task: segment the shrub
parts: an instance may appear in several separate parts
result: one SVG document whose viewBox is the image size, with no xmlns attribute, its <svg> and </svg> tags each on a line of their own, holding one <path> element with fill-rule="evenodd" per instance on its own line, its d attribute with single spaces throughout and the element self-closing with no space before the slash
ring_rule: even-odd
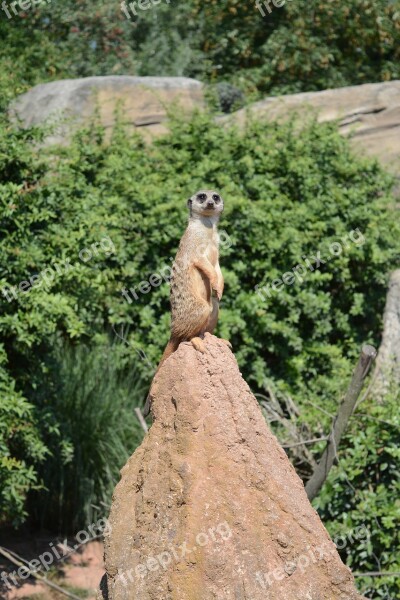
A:
<svg viewBox="0 0 400 600">
<path fill-rule="evenodd" d="M 350 429 L 342 446 L 339 463 L 334 469 L 319 496 L 314 503 L 332 536 L 350 534 L 361 527 L 367 534 L 356 540 L 350 537 L 351 542 L 343 547 L 341 551 L 342 558 L 354 572 L 366 573 L 372 572 L 395 573 L 379 577 L 358 576 L 357 580 L 361 591 L 374 598 L 398 598 L 400 594 L 400 581 L 398 575 L 400 568 L 400 542 L 398 528 L 400 513 L 400 476 L 399 469 L 400 447 L 400 421 L 398 407 L 398 391 L 388 396 L 383 404 L 376 403 L 371 397 L 366 405 L 362 404 L 353 418 Z"/>
<path fill-rule="evenodd" d="M 137 16 L 130 19 L 110 0 L 97 0 L 95 9 L 90 0 L 67 0 L 62 3 L 36 5 L 17 19 L 0 19 L 0 31 L 3 44 L 0 48 L 0 63 L 4 72 L 11 72 L 17 88 L 47 80 L 84 76 L 118 74 L 197 77 L 208 83 L 219 83 L 227 81 L 252 95 L 290 93 L 395 79 L 400 77 L 399 64 L 400 38 L 399 0 L 333 0 L 317 3 L 306 0 L 286 1 L 280 9 L 270 3 L 271 13 L 261 5 L 264 16 L 257 10 L 254 2 L 242 2 L 238 0 L 193 0 L 182 2 L 176 7 L 173 3 L 159 2 L 149 10 L 139 10 Z"/>
<path fill-rule="evenodd" d="M 70 346 L 62 342 L 55 343 L 55 352 L 46 359 L 48 370 L 34 394 L 35 403 L 43 419 L 47 419 L 45 441 L 52 454 L 41 466 L 39 473 L 46 489 L 32 496 L 30 504 L 30 513 L 41 526 L 56 531 L 75 533 L 81 528 L 96 522 L 99 517 L 107 516 L 114 487 L 119 478 L 119 471 L 144 436 L 134 412 L 134 407 L 141 404 L 145 392 L 134 371 L 126 374 L 121 367 L 121 346 L 117 343 L 103 345 L 100 340 L 92 347 L 82 344 Z"/>
<path fill-rule="evenodd" d="M 28 492 L 33 489 L 40 489 L 38 474 L 38 466 L 46 457 L 47 451 L 38 433 L 38 424 L 34 415 L 34 408 L 20 393 L 15 390 L 15 383 L 9 377 L 5 368 L 6 357 L 4 349 L 0 346 L 0 525 L 11 523 L 16 527 L 23 522 L 27 516 L 25 505 Z"/>
<path fill-rule="evenodd" d="M 250 123 L 244 131 L 217 126 L 208 115 L 197 115 L 190 120 L 174 119 L 170 134 L 147 147 L 138 136 L 129 136 L 122 126 L 116 129 L 109 145 L 103 142 L 103 132 L 93 124 L 77 134 L 71 146 L 37 156 L 25 137 L 14 137 L 11 154 L 4 153 L 2 172 L 8 183 L 1 184 L 0 288 L 29 281 L 28 291 L 19 290 L 9 303 L 1 293 L 0 333 L 7 357 L 7 375 L 15 390 L 34 404 L 40 418 L 40 434 L 53 453 L 39 470 L 51 493 L 40 502 L 53 502 L 53 488 L 63 498 L 60 509 L 79 514 L 80 524 L 91 516 L 83 489 L 93 504 L 108 496 L 115 473 L 106 473 L 106 463 L 120 468 L 139 435 L 136 428 L 131 438 L 117 418 L 133 408 L 130 402 L 110 417 L 112 390 L 106 379 L 107 399 L 97 416 L 94 383 L 85 388 L 82 373 L 89 369 L 91 382 L 101 381 L 104 332 L 112 340 L 123 327 L 126 345 L 119 347 L 116 366 L 119 373 L 135 372 L 148 386 L 169 334 L 169 285 L 141 286 L 154 273 L 167 272 L 187 220 L 185 201 L 198 187 L 209 186 L 220 190 L 227 204 L 220 230 L 226 230 L 232 245 L 223 247 L 221 261 L 226 283 L 218 334 L 231 340 L 243 374 L 255 391 L 263 392 L 270 384 L 293 398 L 312 432 L 327 431 L 331 420 L 312 406 L 318 404 L 328 412 L 334 412 L 362 342 L 378 343 L 388 274 L 399 261 L 399 223 L 393 216 L 392 181 L 374 161 L 353 157 L 347 141 L 339 136 L 334 125 L 292 122 L 284 124 Z M 93 370 L 84 361 L 81 349 L 70 361 L 82 364 L 61 389 L 53 373 L 73 371 L 72 365 L 51 370 L 50 357 L 56 358 L 54 336 L 92 349 Z M 254 287 L 267 285 L 318 251 L 330 260 L 273 293 L 259 296 Z M 72 482 L 72 446 L 85 457 L 80 464 L 82 489 L 74 488 L 70 497 L 63 491 L 62 480 Z M 106 447 L 111 430 L 121 431 L 120 451 Z M 343 241 L 355 229 L 363 235 L 363 243 Z M 85 398 L 90 398 L 86 421 L 77 419 Z M 331 250 L 338 241 L 344 246 L 337 256 Z M 121 293 L 134 287 L 137 299 L 127 292 L 128 302 Z M 46 283 L 42 275 L 31 284 L 34 274 L 50 273 Z M 57 507 L 51 522 L 61 526 Z M 134 403 L 146 395 L 133 392 Z M 93 465 L 93 477 L 82 465 Z M 60 431 L 49 436 L 49 426 Z M 86 431 L 97 432 L 86 440 Z M 43 175 L 45 161 L 51 168 Z M 126 398 L 127 382 L 120 399 Z"/>
</svg>

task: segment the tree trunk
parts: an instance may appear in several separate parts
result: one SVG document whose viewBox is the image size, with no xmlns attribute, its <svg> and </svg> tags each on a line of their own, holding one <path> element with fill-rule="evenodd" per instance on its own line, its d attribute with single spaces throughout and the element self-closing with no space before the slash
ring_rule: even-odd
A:
<svg viewBox="0 0 400 600">
<path fill-rule="evenodd" d="M 384 324 L 381 344 L 379 348 L 373 380 L 370 393 L 374 395 L 377 399 L 382 399 L 388 392 L 392 388 L 400 383 L 400 270 L 396 270 L 392 274 L 390 278 L 384 314 Z"/>
</svg>

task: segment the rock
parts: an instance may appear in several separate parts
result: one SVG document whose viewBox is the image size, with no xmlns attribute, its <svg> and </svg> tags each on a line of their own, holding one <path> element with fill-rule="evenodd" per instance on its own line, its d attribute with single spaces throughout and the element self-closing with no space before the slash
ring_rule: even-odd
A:
<svg viewBox="0 0 400 600">
<path fill-rule="evenodd" d="M 206 354 L 198 353 L 190 343 L 182 343 L 179 348 L 164 364 L 154 380 L 152 410 L 154 421 L 149 433 L 122 470 L 113 498 L 110 517 L 110 531 L 105 540 L 105 572 L 98 598 L 104 600 L 305 600 L 361 600 L 355 589 L 351 572 L 341 561 L 333 543 L 307 498 L 302 483 L 276 439 L 269 430 L 258 404 L 241 375 L 232 352 L 216 337 L 206 334 Z"/>
<path fill-rule="evenodd" d="M 38 85 L 18 98 L 11 107 L 11 113 L 22 121 L 23 126 L 41 124 L 49 120 L 60 121 L 54 134 L 45 139 L 47 143 L 64 143 L 68 141 L 72 125 L 88 121 L 98 107 L 102 124 L 110 131 L 115 121 L 114 112 L 118 104 L 122 101 L 124 121 L 136 129 L 145 132 L 148 138 L 166 133 L 166 107 L 177 101 L 183 111 L 189 112 L 204 106 L 203 84 L 197 80 L 178 77 L 151 77 L 106 76 L 59 81 Z M 247 110 L 257 117 L 272 119 L 288 118 L 295 111 L 316 113 L 320 121 L 338 120 L 340 130 L 343 134 L 351 136 L 351 142 L 356 151 L 379 159 L 388 170 L 399 176 L 400 170 L 400 80 L 382 83 L 370 84 L 269 98 L 253 104 L 230 115 L 216 118 L 219 123 L 245 123 Z"/>
<path fill-rule="evenodd" d="M 57 122 L 57 130 L 47 138 L 46 143 L 66 143 L 72 128 L 80 123 L 88 121 L 98 106 L 101 122 L 108 130 L 115 124 L 115 110 L 121 102 L 122 119 L 134 128 L 139 128 L 152 136 L 167 132 L 164 123 L 167 117 L 167 108 L 178 100 L 181 111 L 192 111 L 195 107 L 203 107 L 203 86 L 198 80 L 180 77 L 143 77 L 121 76 L 104 76 L 65 80 L 38 85 L 16 99 L 11 108 L 11 113 L 21 121 L 24 127 L 50 122 Z"/>
<path fill-rule="evenodd" d="M 367 84 L 328 90 L 268 98 L 220 119 L 223 122 L 235 122 L 241 124 L 245 122 L 247 110 L 255 117 L 265 117 L 272 120 L 290 117 L 295 112 L 316 114 L 320 122 L 338 120 L 339 128 L 342 133 L 351 136 L 351 143 L 356 151 L 379 159 L 384 166 L 395 175 L 400 175 L 400 81 L 391 81 L 386 83 Z"/>
</svg>

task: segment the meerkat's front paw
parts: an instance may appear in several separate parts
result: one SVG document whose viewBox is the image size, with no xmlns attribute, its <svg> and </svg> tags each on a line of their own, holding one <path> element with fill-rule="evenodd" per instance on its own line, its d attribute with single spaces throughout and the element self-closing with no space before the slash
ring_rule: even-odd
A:
<svg viewBox="0 0 400 600">
<path fill-rule="evenodd" d="M 195 337 L 191 339 L 191 342 L 194 348 L 204 354 L 206 352 L 206 348 L 203 340 L 199 337 Z"/>
<path fill-rule="evenodd" d="M 223 293 L 223 286 L 219 285 L 212 286 L 212 288 L 215 291 L 218 301 L 220 301 L 222 297 Z"/>
<path fill-rule="evenodd" d="M 211 287 L 214 292 L 216 293 L 218 300 L 221 300 L 223 292 L 223 288 L 224 286 L 222 282 L 222 286 L 220 280 L 216 277 L 210 280 Z"/>
</svg>

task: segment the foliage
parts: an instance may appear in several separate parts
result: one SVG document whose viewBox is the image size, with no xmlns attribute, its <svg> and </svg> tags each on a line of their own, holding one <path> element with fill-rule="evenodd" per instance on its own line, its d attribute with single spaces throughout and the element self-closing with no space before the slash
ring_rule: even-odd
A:
<svg viewBox="0 0 400 600">
<path fill-rule="evenodd" d="M 244 102 L 244 95 L 239 89 L 232 85 L 226 82 L 222 82 L 216 85 L 216 91 L 218 98 L 219 107 L 222 112 L 227 113 L 233 112 L 237 110 L 243 106 Z M 212 88 L 210 91 L 212 92 Z"/>
<path fill-rule="evenodd" d="M 46 449 L 38 433 L 38 424 L 34 416 L 34 408 L 20 393 L 15 390 L 15 382 L 11 380 L 6 370 L 6 355 L 2 346 L 0 346 L 0 524 L 11 523 L 17 527 L 27 516 L 25 508 L 26 497 L 29 490 L 34 489 L 40 489 L 37 467 L 46 458 Z"/>
<path fill-rule="evenodd" d="M 237 0 L 186 0 L 177 6 L 164 0 L 128 19 L 119 6 L 109 0 L 97 0 L 95 7 L 90 0 L 67 0 L 62 3 L 38 3 L 17 17 L 0 19 L 0 31 L 3 42 L 0 46 L 0 64 L 4 72 L 11 71 L 16 89 L 45 80 L 96 75 L 120 74 L 197 77 L 208 83 L 230 82 L 247 92 L 248 96 L 306 91 L 400 78 L 400 0 L 332 0 L 325 2 L 314 0 L 287 0 L 280 9 L 270 3 L 271 13 L 261 4 L 264 17 L 254 3 Z"/>
<path fill-rule="evenodd" d="M 86 1 L 81 2 L 49 3 L 38 3 L 29 10 L 10 20 L 0 19 L 0 28 L 2 43 L 0 47 L 0 56 L 5 65 L 12 66 L 12 71 L 17 74 L 17 80 L 20 86 L 25 83 L 32 84 L 48 79 L 96 75 L 104 73 L 120 74 L 134 68 L 134 63 L 128 42 L 132 25 L 124 19 L 122 13 L 115 12 L 115 5 L 108 1 L 98 0 L 95 11 L 93 3 Z"/>
<path fill-rule="evenodd" d="M 398 407 L 398 390 L 386 399 L 384 404 L 375 403 L 372 397 L 366 405 L 362 405 L 352 420 L 350 429 L 340 452 L 340 460 L 338 465 L 333 471 L 315 503 L 322 518 L 333 538 L 339 534 L 343 536 L 362 527 L 368 532 L 368 536 L 363 536 L 358 541 L 351 538 L 351 543 L 343 547 L 341 555 L 353 571 L 362 573 L 378 571 L 386 573 L 398 573 L 400 569 L 400 540 L 398 524 L 400 517 L 400 472 L 399 468 L 400 450 L 400 421 Z M 357 579 L 362 592 L 375 598 L 400 598 L 400 581 L 398 575 L 374 578 L 362 576 Z"/>
<path fill-rule="evenodd" d="M 361 343 L 378 341 L 388 273 L 399 260 L 399 224 L 392 218 L 391 179 L 371 160 L 356 159 L 333 125 L 295 122 L 279 125 L 251 121 L 243 132 L 217 126 L 208 115 L 196 115 L 192 120 L 174 119 L 171 133 L 148 147 L 136 136 L 129 137 L 121 124 L 108 145 L 103 142 L 103 131 L 93 124 L 78 133 L 70 147 L 46 153 L 35 151 L 29 141 L 33 133 L 12 132 L 5 124 L 0 139 L 11 141 L 9 153 L 2 151 L 0 198 L 0 288 L 7 287 L 9 300 L 1 293 L 0 334 L 7 356 L 7 373 L 16 390 L 34 403 L 40 418 L 40 434 L 54 455 L 40 470 L 48 488 L 60 495 L 62 508 L 70 514 L 76 509 L 80 523 L 90 515 L 82 497 L 89 474 L 82 469 L 81 485 L 69 504 L 60 485 L 63 477 L 72 481 L 72 463 L 66 462 L 58 475 L 52 470 L 57 461 L 63 465 L 63 440 L 99 464 L 93 484 L 93 498 L 106 498 L 111 479 L 104 471 L 106 452 L 94 454 L 95 438 L 83 432 L 101 430 L 105 440 L 109 437 L 108 417 L 96 416 L 94 406 L 102 399 L 92 394 L 93 387 L 75 389 L 71 378 L 59 393 L 55 373 L 65 373 L 65 368 L 50 369 L 49 360 L 56 360 L 54 337 L 91 346 L 93 353 L 104 352 L 104 330 L 111 341 L 118 335 L 126 341 L 118 349 L 118 366 L 125 375 L 133 369 L 148 384 L 169 334 L 168 284 L 144 285 L 152 273 L 168 274 L 169 257 L 173 257 L 186 222 L 185 200 L 195 189 L 206 185 L 218 188 L 226 199 L 226 213 L 220 226 L 227 231 L 231 244 L 222 248 L 222 262 L 226 285 L 218 334 L 232 340 L 242 371 L 256 392 L 272 386 L 292 395 L 302 410 L 302 417 L 316 434 L 328 426 L 330 421 L 312 408 L 311 401 L 333 412 Z M 256 285 L 266 285 L 318 252 L 331 260 L 263 299 L 255 291 Z M 344 242 L 341 255 L 333 256 L 329 247 L 357 228 L 363 233 L 364 243 Z M 84 397 L 90 398 L 87 421 L 76 420 Z M 93 373 L 103 372 L 100 357 L 93 359 Z M 90 370 L 78 351 L 79 372 Z M 124 426 L 118 444 L 127 448 Z M 106 382 L 105 415 L 111 386 Z M 120 450 L 116 468 L 122 466 L 124 451 Z M 108 456 L 116 457 L 117 450 L 107 448 Z M 44 162 L 53 166 L 44 176 Z M 126 298 L 122 294 L 122 289 L 133 288 Z M 13 295 L 9 288 L 23 284 Z M 119 425 L 110 418 L 110 428 Z M 138 404 L 138 392 L 131 397 Z"/>
<path fill-rule="evenodd" d="M 392 180 L 372 161 L 356 159 L 333 125 L 293 122 L 282 125 L 250 122 L 245 131 L 216 127 L 210 117 L 197 115 L 190 121 L 173 119 L 171 134 L 151 147 L 117 127 L 110 144 L 104 145 L 104 133 L 95 123 L 77 133 L 71 147 L 47 152 L 39 148 L 44 131 L 14 129 L 3 116 L 0 123 L 0 523 L 21 524 L 29 515 L 42 525 L 63 531 L 85 527 L 105 510 L 120 467 L 142 436 L 132 410 L 141 403 L 168 335 L 168 284 L 148 286 L 150 274 L 159 273 L 164 280 L 185 224 L 184 198 L 203 185 L 219 188 L 227 201 L 223 224 L 231 242 L 221 250 L 226 287 L 218 333 L 232 341 L 243 373 L 256 392 L 294 399 L 300 410 L 297 424 L 318 438 L 329 430 L 330 419 L 345 388 L 361 342 L 378 343 L 388 272 L 399 263 L 399 224 L 393 216 Z M 177 6 L 164 0 L 129 20 L 111 0 L 67 0 L 37 4 L 10 19 L 0 18 L 0 111 L 5 112 L 12 98 L 34 84 L 61 78 L 116 74 L 196 77 L 208 84 L 206 93 L 213 110 L 229 112 L 262 95 L 300 92 L 400 78 L 400 0 L 290 0 L 263 17 L 253 3 L 236 0 L 186 0 Z M 371 535 L 342 549 L 342 556 L 355 571 L 395 571 L 399 545 L 398 420 L 395 394 L 383 406 L 369 402 L 351 423 L 339 461 L 315 504 L 334 537 L 365 523 Z M 399 582 L 390 577 L 371 579 L 358 580 L 364 593 L 399 597 Z M 270 293 L 262 290 L 300 264 L 304 275 Z M 320 252 L 328 260 L 313 270 L 303 266 Z M 352 241 L 348 234 L 356 228 L 363 235 Z M 336 242 L 342 245 L 337 257 L 331 249 Z"/>
<path fill-rule="evenodd" d="M 208 35 L 201 42 L 212 68 L 211 75 L 216 78 L 229 75 L 232 80 L 247 90 L 252 86 L 263 93 L 276 94 L 316 90 L 382 80 L 399 78 L 399 41 L 400 33 L 399 2 L 383 0 L 332 0 L 324 2 L 303 0 L 287 0 L 282 8 L 278 8 L 270 3 L 271 13 L 261 2 L 262 16 L 253 3 L 242 2 L 238 0 L 194 0 L 198 14 L 203 16 L 204 32 Z"/>
<path fill-rule="evenodd" d="M 62 529 L 87 525 L 93 513 L 93 504 L 109 501 L 112 489 L 118 478 L 118 470 L 140 439 L 132 407 L 143 398 L 144 391 L 131 381 L 133 376 L 123 347 L 114 347 L 116 364 L 106 360 L 104 345 L 107 340 L 98 327 L 95 347 L 84 360 L 81 349 L 75 350 L 73 361 L 66 341 L 61 362 L 54 338 L 58 332 L 70 341 L 83 334 L 83 326 L 76 312 L 78 302 L 85 313 L 85 302 L 91 304 L 91 293 L 84 290 L 91 279 L 98 284 L 96 293 L 101 297 L 104 281 L 100 273 L 101 259 L 108 257 L 113 247 L 104 242 L 98 250 L 100 262 L 88 264 L 75 255 L 70 254 L 78 263 L 70 267 L 64 250 L 62 231 L 68 236 L 79 222 L 71 223 L 72 229 L 65 229 L 64 219 L 68 219 L 68 209 L 57 202 L 57 185 L 49 183 L 50 197 L 46 195 L 36 204 L 44 183 L 44 158 L 31 142 L 40 142 L 43 133 L 36 130 L 18 131 L 2 120 L 0 131 L 0 243 L 1 249 L 0 272 L 0 338 L 4 348 L 1 358 L 0 419 L 0 443 L 4 453 L 1 466 L 1 520 L 18 524 L 26 518 L 25 501 L 27 492 L 41 487 L 40 498 L 35 511 L 30 511 L 42 524 L 45 515 L 47 526 Z M 41 272 L 49 277 L 63 273 L 68 280 L 69 269 L 81 283 L 74 291 L 75 279 L 70 275 L 72 283 L 64 285 L 62 293 L 52 292 L 51 283 L 37 276 Z M 18 288 L 20 281 L 29 286 L 30 277 L 35 285 L 25 292 Z M 16 299 L 7 282 L 12 280 L 17 284 Z M 76 382 L 68 378 L 68 364 L 77 378 Z M 74 203 L 72 195 L 66 204 Z M 95 230 L 93 242 L 99 239 Z M 75 248 L 76 239 L 69 242 Z M 83 412 L 81 402 L 86 404 Z"/>
<path fill-rule="evenodd" d="M 108 513 L 112 493 L 119 476 L 119 471 L 144 436 L 134 412 L 134 405 L 140 404 L 145 392 L 134 372 L 126 373 L 121 369 L 121 347 L 117 344 L 102 343 L 100 337 L 94 346 L 81 345 L 71 346 L 59 341 L 55 345 L 56 351 L 46 359 L 48 370 L 33 396 L 41 415 L 47 415 L 48 421 L 45 443 L 52 451 L 51 456 L 41 466 L 39 472 L 47 491 L 31 496 L 30 513 L 40 525 L 53 530 L 76 533 L 82 526 L 86 527 Z"/>
</svg>

